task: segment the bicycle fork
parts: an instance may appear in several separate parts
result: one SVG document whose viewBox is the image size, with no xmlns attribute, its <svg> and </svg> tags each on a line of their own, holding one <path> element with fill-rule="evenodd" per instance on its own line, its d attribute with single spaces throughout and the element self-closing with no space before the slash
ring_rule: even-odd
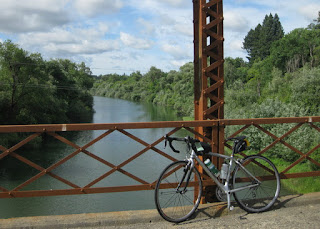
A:
<svg viewBox="0 0 320 229">
<path fill-rule="evenodd" d="M 184 169 L 184 173 L 182 178 L 176 190 L 176 192 L 182 194 L 186 193 L 187 189 L 190 179 L 193 167 L 194 167 L 194 161 L 192 160 L 188 160 L 188 162 Z M 179 191 L 179 190 L 181 186 L 185 180 L 186 179 L 186 183 L 182 191 Z M 187 179 L 185 178 L 187 177 Z"/>
</svg>

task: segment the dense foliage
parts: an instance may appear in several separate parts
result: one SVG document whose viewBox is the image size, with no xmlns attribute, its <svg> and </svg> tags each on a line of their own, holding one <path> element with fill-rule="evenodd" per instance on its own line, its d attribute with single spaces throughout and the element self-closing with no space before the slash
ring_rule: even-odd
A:
<svg viewBox="0 0 320 229">
<path fill-rule="evenodd" d="M 60 59 L 47 61 L 43 60 L 40 54 L 30 54 L 10 41 L 6 41 L 0 44 L 0 107 L 1 111 L 0 116 L 0 124 L 24 124 L 57 123 L 86 122 L 91 121 L 93 110 L 93 98 L 89 91 L 93 84 L 93 79 L 91 75 L 90 69 L 86 67 L 84 63 L 80 64 L 76 64 L 68 60 L 64 60 Z"/>
</svg>

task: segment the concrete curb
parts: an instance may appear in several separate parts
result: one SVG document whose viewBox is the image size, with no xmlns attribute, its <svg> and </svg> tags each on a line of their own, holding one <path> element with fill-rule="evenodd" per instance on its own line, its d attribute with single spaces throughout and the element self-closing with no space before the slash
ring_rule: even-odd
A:
<svg viewBox="0 0 320 229">
<path fill-rule="evenodd" d="M 70 228 L 102 227 L 105 226 L 117 226 L 133 224 L 148 224 L 161 221 L 165 221 L 158 214 L 157 210 L 138 210 L 136 211 L 126 211 L 118 212 L 96 213 L 78 214 L 70 215 L 48 216 L 25 217 L 6 219 L 0 219 L 0 228 L 7 229 L 23 228 L 28 229 L 33 229 Z M 215 203 L 209 204 L 201 205 L 193 217 L 198 219 L 203 218 L 214 218 L 226 215 L 237 214 L 245 211 L 237 207 L 232 212 L 227 209 L 226 203 Z M 320 204 L 320 193 L 309 193 L 311 194 L 299 195 L 292 195 L 279 198 L 279 200 L 275 205 L 275 209 L 280 209 L 283 207 L 293 207 L 311 204 Z"/>
</svg>

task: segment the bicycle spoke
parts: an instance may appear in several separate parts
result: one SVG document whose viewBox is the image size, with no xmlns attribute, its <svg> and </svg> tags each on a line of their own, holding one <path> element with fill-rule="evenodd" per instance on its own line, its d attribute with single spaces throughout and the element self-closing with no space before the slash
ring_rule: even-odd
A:
<svg viewBox="0 0 320 229">
<path fill-rule="evenodd" d="M 233 187 L 236 188 L 242 187 L 243 185 L 241 181 L 250 179 L 252 182 L 248 184 L 255 184 L 256 180 L 251 177 L 248 177 L 247 174 L 251 174 L 259 178 L 259 183 L 260 183 L 257 187 L 253 187 L 235 192 L 234 196 L 240 207 L 249 212 L 259 212 L 267 210 L 273 205 L 278 196 L 280 188 L 280 180 L 279 175 L 275 167 L 269 160 L 264 157 L 258 155 L 254 155 L 246 158 L 241 162 L 244 167 L 238 166 L 235 168 L 233 182 Z M 273 175 L 274 180 L 270 179 L 270 173 Z M 248 172 L 245 171 L 248 170 Z"/>
</svg>

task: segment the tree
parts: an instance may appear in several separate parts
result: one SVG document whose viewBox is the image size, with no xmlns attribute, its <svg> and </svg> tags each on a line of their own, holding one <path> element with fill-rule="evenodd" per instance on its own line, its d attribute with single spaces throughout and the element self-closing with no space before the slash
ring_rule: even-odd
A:
<svg viewBox="0 0 320 229">
<path fill-rule="evenodd" d="M 272 59 L 275 66 L 280 69 L 284 72 L 293 72 L 299 68 L 303 67 L 306 63 L 310 63 L 311 67 L 319 66 L 319 62 L 320 34 L 320 30 L 316 29 L 304 29 L 300 28 L 292 31 L 281 39 L 273 43 L 271 50 L 270 58 Z"/>
<path fill-rule="evenodd" d="M 248 67 L 248 63 L 247 63 L 241 58 L 235 58 L 227 57 L 226 59 L 225 57 L 224 68 L 224 76 L 226 84 L 227 87 L 230 88 L 232 86 L 235 81 L 239 80 L 244 83 L 246 82 Z"/>
<path fill-rule="evenodd" d="M 274 17 L 271 13 L 270 15 L 266 15 L 262 25 L 258 24 L 254 30 L 252 29 L 250 30 L 245 38 L 243 43 L 243 47 L 248 53 L 248 58 L 250 64 L 254 63 L 256 59 L 264 60 L 270 53 L 270 48 L 273 42 L 280 39 L 284 36 L 284 32 L 277 13 Z"/>
</svg>

